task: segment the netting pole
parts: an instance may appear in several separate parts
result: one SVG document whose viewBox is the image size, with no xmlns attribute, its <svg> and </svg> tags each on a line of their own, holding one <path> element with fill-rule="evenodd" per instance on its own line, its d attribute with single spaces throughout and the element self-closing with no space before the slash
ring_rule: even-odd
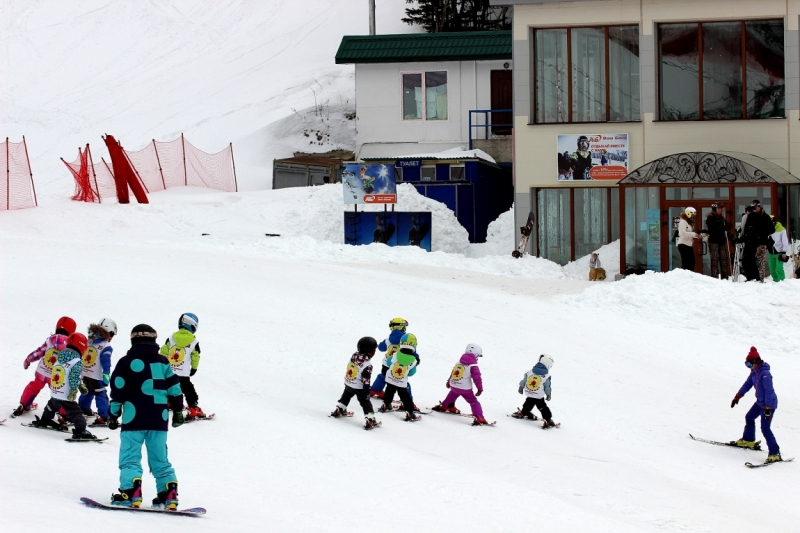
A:
<svg viewBox="0 0 800 533">
<path fill-rule="evenodd" d="M 7 210 L 10 210 L 10 179 L 9 156 L 9 139 L 7 136 L 6 141 L 6 151 L 7 173 Z"/>
<path fill-rule="evenodd" d="M 150 192 L 139 174 L 138 171 L 128 156 L 126 151 L 123 148 L 122 151 L 125 155 L 126 159 L 136 175 L 140 183 L 148 194 Z M 121 144 L 118 143 L 120 146 L 121 148 Z"/>
<path fill-rule="evenodd" d="M 159 169 L 162 179 L 162 183 L 164 187 L 164 190 L 166 190 L 166 186 L 162 168 L 160 163 L 160 159 L 157 150 L 157 148 L 155 140 L 153 138 L 153 144 L 159 167 Z"/>
<path fill-rule="evenodd" d="M 26 154 L 26 158 L 28 165 L 30 177 L 32 190 L 34 195 L 35 206 L 38 206 L 38 202 L 33 179 L 32 172 L 32 168 L 30 164 L 25 136 L 23 134 L 23 144 Z"/>
<path fill-rule="evenodd" d="M 104 158 L 101 157 L 101 160 L 107 169 L 107 170 L 112 177 L 112 179 L 114 178 L 114 174 L 113 172 L 106 162 L 105 163 Z"/>
<path fill-rule="evenodd" d="M 235 192 L 238 192 L 238 184 L 236 176 L 235 166 L 235 162 L 234 158 L 233 153 L 232 143 L 230 143 L 231 157 L 234 179 L 235 188 Z"/>
<path fill-rule="evenodd" d="M 182 132 L 181 137 L 181 138 L 183 153 L 183 160 L 185 175 L 185 185 L 188 186 L 188 176 L 186 168 L 186 159 L 185 148 L 184 135 Z"/>
<path fill-rule="evenodd" d="M 102 199 L 99 190 L 99 186 L 97 182 L 96 173 L 94 167 L 93 160 L 91 155 L 89 142 L 88 144 L 87 142 L 86 149 L 88 160 L 91 166 L 92 172 L 93 178 L 94 176 L 95 187 L 99 203 L 102 203 Z"/>
</svg>

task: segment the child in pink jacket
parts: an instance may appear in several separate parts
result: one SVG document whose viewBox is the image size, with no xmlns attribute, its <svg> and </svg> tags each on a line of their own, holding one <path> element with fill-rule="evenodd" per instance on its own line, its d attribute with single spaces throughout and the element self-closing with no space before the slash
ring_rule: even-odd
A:
<svg viewBox="0 0 800 533">
<path fill-rule="evenodd" d="M 477 364 L 477 358 L 482 357 L 482 350 L 479 345 L 472 343 L 466 347 L 465 352 L 461 357 L 459 363 L 454 366 L 449 379 L 446 385 L 450 390 L 444 401 L 432 410 L 457 414 L 461 413 L 455 406 L 455 401 L 462 396 L 470 405 L 475 419 L 472 425 L 483 425 L 488 423 L 483 415 L 482 408 L 476 396 L 480 396 L 483 391 L 482 380 L 480 370 Z M 473 383 L 477 389 L 477 394 L 472 391 Z"/>
</svg>

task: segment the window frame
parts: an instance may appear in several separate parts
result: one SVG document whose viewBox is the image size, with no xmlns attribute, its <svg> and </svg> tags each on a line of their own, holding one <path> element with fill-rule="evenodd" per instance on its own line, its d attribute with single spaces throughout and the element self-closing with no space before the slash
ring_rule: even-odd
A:
<svg viewBox="0 0 800 533">
<path fill-rule="evenodd" d="M 583 25 L 540 27 L 532 27 L 531 39 L 530 39 L 532 52 L 531 56 L 532 86 L 532 100 L 530 125 L 581 124 L 609 124 L 642 123 L 641 98 L 641 65 L 639 82 L 640 90 L 639 98 L 640 106 L 639 119 L 635 120 L 611 121 L 609 80 L 610 73 L 609 34 L 609 28 L 637 28 L 640 40 L 639 57 L 641 62 L 641 25 L 637 22 L 628 23 L 596 25 L 589 24 Z M 604 30 L 604 48 L 605 78 L 603 82 L 605 89 L 605 121 L 573 121 L 573 101 L 572 52 L 572 30 L 584 28 L 599 29 Z M 536 118 L 537 94 L 537 76 L 536 31 L 551 31 L 553 30 L 566 30 L 567 36 L 568 83 L 567 93 L 568 107 L 567 112 L 568 120 L 564 122 L 538 122 Z"/>
<path fill-rule="evenodd" d="M 785 99 L 786 69 L 786 54 L 785 37 L 787 30 L 786 20 L 779 17 L 766 18 L 722 20 L 724 19 L 657 22 L 655 30 L 656 63 L 657 71 L 656 85 L 657 97 L 657 117 L 656 122 L 701 122 L 751 120 L 786 119 L 788 115 Z M 702 24 L 725 23 L 740 23 L 741 33 L 741 49 L 742 91 L 742 116 L 735 118 L 704 118 L 703 65 L 704 42 Z M 747 117 L 747 69 L 746 26 L 747 22 L 779 22 L 783 23 L 784 37 L 784 117 Z M 661 42 L 661 26 L 678 25 L 679 24 L 697 24 L 698 34 L 698 119 L 663 119 L 662 114 L 662 65 Z"/>
<path fill-rule="evenodd" d="M 436 182 L 436 168 L 437 168 L 436 164 L 422 164 L 420 167 L 420 181 L 425 181 Z M 423 169 L 433 169 L 433 177 L 430 179 L 426 179 L 423 175 Z"/>
<path fill-rule="evenodd" d="M 451 114 L 450 101 L 450 71 L 446 68 L 441 69 L 425 70 L 405 70 L 399 72 L 400 94 L 400 106 L 401 122 L 429 122 L 433 123 L 440 122 L 449 122 Z M 447 83 L 447 119 L 433 119 L 429 120 L 427 116 L 426 74 L 434 72 L 445 72 Z M 403 76 L 408 74 L 420 74 L 422 86 L 422 118 L 406 119 L 403 104 Z"/>
<path fill-rule="evenodd" d="M 460 163 L 458 164 L 453 164 L 449 165 L 448 173 L 449 175 L 449 181 L 467 181 L 466 174 L 466 167 L 464 163 Z M 452 170 L 455 169 L 461 169 L 463 176 L 454 180 Z"/>
</svg>

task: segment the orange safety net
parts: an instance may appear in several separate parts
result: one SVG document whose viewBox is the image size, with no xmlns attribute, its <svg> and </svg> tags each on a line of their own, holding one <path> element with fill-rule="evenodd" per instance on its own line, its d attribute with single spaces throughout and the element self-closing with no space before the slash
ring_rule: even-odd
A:
<svg viewBox="0 0 800 533">
<path fill-rule="evenodd" d="M 28 208 L 38 205 L 24 136 L 22 142 L 18 143 L 9 142 L 8 137 L 0 146 L 0 171 L 4 174 L 0 180 L 0 210 L 6 210 Z"/>
</svg>

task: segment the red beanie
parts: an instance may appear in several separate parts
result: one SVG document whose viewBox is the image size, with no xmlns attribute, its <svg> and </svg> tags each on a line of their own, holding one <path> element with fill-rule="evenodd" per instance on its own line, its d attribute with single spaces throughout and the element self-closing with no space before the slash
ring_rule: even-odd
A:
<svg viewBox="0 0 800 533">
<path fill-rule="evenodd" d="M 754 362 L 758 360 L 760 360 L 760 356 L 756 348 L 755 347 L 751 347 L 746 359 L 747 362 Z"/>
</svg>

